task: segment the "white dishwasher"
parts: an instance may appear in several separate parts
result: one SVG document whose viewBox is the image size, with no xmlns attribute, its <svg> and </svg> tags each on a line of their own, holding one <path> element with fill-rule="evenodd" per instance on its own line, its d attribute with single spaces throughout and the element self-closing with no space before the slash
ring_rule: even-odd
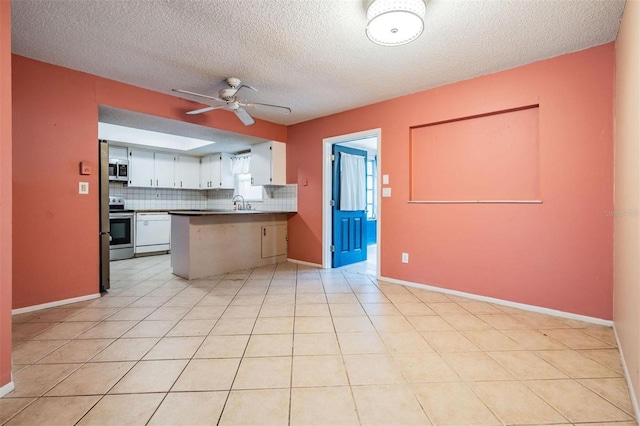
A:
<svg viewBox="0 0 640 426">
<path fill-rule="evenodd" d="M 139 254 L 157 252 L 166 252 L 170 250 L 171 218 L 167 212 L 147 212 L 143 213 L 136 213 L 136 226 L 135 253 Z"/>
</svg>

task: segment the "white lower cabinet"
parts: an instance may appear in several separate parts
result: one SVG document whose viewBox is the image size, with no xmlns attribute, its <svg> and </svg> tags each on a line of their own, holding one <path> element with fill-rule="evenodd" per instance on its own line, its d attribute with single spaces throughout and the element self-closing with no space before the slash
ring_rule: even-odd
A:
<svg viewBox="0 0 640 426">
<path fill-rule="evenodd" d="M 264 258 L 274 257 L 287 254 L 287 225 L 283 224 L 277 224 L 275 225 L 269 225 L 261 227 L 261 257 Z"/>
<path fill-rule="evenodd" d="M 147 213 L 136 213 L 136 227 L 135 250 L 136 254 L 148 253 L 166 251 L 170 251 L 171 220 L 171 216 L 166 212 L 149 212 Z"/>
</svg>

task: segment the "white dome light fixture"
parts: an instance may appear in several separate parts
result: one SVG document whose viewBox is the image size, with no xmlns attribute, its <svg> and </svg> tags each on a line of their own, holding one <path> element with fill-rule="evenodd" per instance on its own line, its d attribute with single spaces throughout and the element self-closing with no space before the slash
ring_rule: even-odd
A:
<svg viewBox="0 0 640 426">
<path fill-rule="evenodd" d="M 385 46 L 397 46 L 406 44 L 416 39 L 422 34 L 424 27 L 423 19 L 426 8 L 423 0 L 373 0 L 369 5 L 367 9 L 367 17 L 368 23 L 366 29 L 367 37 L 372 41 L 377 44 Z"/>
</svg>

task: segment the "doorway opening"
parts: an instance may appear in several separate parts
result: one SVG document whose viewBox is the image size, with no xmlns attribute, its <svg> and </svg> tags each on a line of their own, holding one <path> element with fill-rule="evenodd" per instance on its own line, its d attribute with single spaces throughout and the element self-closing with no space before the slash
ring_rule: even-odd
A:
<svg viewBox="0 0 640 426">
<path fill-rule="evenodd" d="M 367 166 L 372 168 L 373 176 L 378 176 L 381 168 L 380 148 L 381 140 L 381 132 L 379 128 L 323 139 L 323 245 L 322 266 L 326 269 L 333 268 L 331 247 L 333 243 L 333 218 L 331 202 L 334 181 L 331 157 L 334 145 L 338 144 L 359 149 L 366 149 L 370 157 L 376 160 Z M 373 221 L 377 242 L 367 245 L 367 261 L 346 266 L 360 272 L 371 274 L 374 270 L 376 276 L 380 276 L 380 227 L 381 223 L 380 206 L 380 185 L 377 179 L 371 179 L 372 185 L 370 197 L 374 197 L 374 201 L 367 204 L 367 208 L 373 208 L 373 212 L 368 212 L 368 219 Z"/>
</svg>

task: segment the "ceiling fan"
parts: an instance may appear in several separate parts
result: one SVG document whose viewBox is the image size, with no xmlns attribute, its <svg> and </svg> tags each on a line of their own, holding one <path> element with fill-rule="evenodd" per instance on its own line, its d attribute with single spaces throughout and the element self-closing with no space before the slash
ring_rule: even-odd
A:
<svg viewBox="0 0 640 426">
<path fill-rule="evenodd" d="M 286 114 L 291 113 L 291 108 L 283 106 L 248 101 L 240 98 L 237 95 L 240 89 L 247 88 L 257 92 L 255 88 L 242 83 L 240 79 L 232 77 L 228 77 L 225 81 L 229 87 L 219 90 L 219 97 L 205 95 L 185 90 L 177 89 L 172 89 L 172 91 L 199 97 L 223 103 L 223 105 L 211 106 L 187 112 L 187 114 L 198 114 L 217 109 L 226 109 L 234 112 L 244 125 L 248 126 L 255 123 L 253 117 L 246 111 L 245 107 L 252 107 L 261 106 L 280 109 Z"/>
</svg>

